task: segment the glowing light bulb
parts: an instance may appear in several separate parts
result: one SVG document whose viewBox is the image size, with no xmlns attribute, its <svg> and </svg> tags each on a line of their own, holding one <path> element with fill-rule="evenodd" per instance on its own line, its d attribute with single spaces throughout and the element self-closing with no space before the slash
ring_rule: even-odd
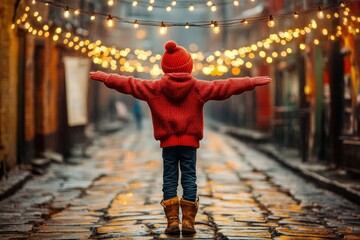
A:
<svg viewBox="0 0 360 240">
<path fill-rule="evenodd" d="M 218 22 L 214 22 L 213 32 L 217 34 L 218 33 L 220 32 L 220 28 L 218 24 L 216 23 Z"/>
<path fill-rule="evenodd" d="M 153 5 L 151 3 L 148 7 L 148 11 L 152 11 L 153 9 Z"/>
<path fill-rule="evenodd" d="M 79 15 L 80 13 L 80 12 L 77 8 L 74 12 L 75 15 Z"/>
<path fill-rule="evenodd" d="M 109 27 L 113 27 L 114 25 L 114 21 L 112 17 L 112 16 L 109 15 L 107 19 L 107 26 Z"/>
<path fill-rule="evenodd" d="M 138 28 L 139 26 L 138 21 L 136 19 L 134 23 L 134 28 Z"/>
<path fill-rule="evenodd" d="M 315 20 L 313 18 L 311 21 L 311 25 L 310 26 L 315 29 L 317 28 L 317 24 Z"/>
<path fill-rule="evenodd" d="M 235 5 L 233 6 L 238 6 L 239 5 L 239 1 L 235 0 L 234 0 L 233 4 Z"/>
<path fill-rule="evenodd" d="M 208 1 L 207 2 L 207 6 L 209 6 L 209 7 L 213 5 L 212 1 L 210 0 Z"/>
<path fill-rule="evenodd" d="M 189 29 L 189 27 L 190 27 L 188 23 L 186 23 L 185 28 L 185 29 Z"/>
<path fill-rule="evenodd" d="M 195 9 L 194 5 L 192 4 L 190 4 L 189 9 L 190 11 L 194 11 Z"/>
<path fill-rule="evenodd" d="M 67 18 L 68 18 L 70 14 L 69 11 L 68 7 L 67 6 L 64 12 L 64 17 Z"/>
<path fill-rule="evenodd" d="M 324 13 L 319 5 L 319 9 L 317 15 L 319 19 L 323 19 L 325 15 L 324 14 Z"/>
<path fill-rule="evenodd" d="M 95 20 L 96 16 L 94 15 L 93 14 L 90 18 L 92 21 Z"/>
<path fill-rule="evenodd" d="M 301 50 L 305 50 L 306 48 L 306 44 L 302 43 L 299 45 L 299 47 Z"/>
<path fill-rule="evenodd" d="M 32 0 L 32 4 L 36 4 L 36 0 Z"/>
<path fill-rule="evenodd" d="M 252 63 L 250 62 L 246 62 L 245 66 L 247 67 L 245 68 L 252 68 Z"/>
<path fill-rule="evenodd" d="M 108 0 L 108 6 L 113 6 L 114 5 L 114 1 L 112 0 Z"/>
<path fill-rule="evenodd" d="M 166 7 L 166 11 L 169 12 L 172 10 L 171 6 L 170 5 Z"/>
<path fill-rule="evenodd" d="M 163 35 L 167 33 L 167 28 L 165 24 L 164 23 L 163 21 L 161 24 L 160 30 L 160 34 Z"/>
<path fill-rule="evenodd" d="M 211 6 L 211 11 L 214 12 L 218 9 L 217 8 L 214 4 Z"/>
<path fill-rule="evenodd" d="M 137 6 L 138 2 L 136 0 L 132 2 L 132 5 L 133 7 Z"/>
<path fill-rule="evenodd" d="M 245 19 L 244 19 L 240 22 L 246 25 L 248 24 L 248 21 Z"/>
<path fill-rule="evenodd" d="M 172 6 L 175 6 L 177 2 L 175 1 L 177 0 L 173 0 L 172 2 Z"/>
<path fill-rule="evenodd" d="M 269 17 L 268 23 L 267 23 L 269 27 L 274 27 L 275 25 L 275 23 L 271 14 Z"/>
<path fill-rule="evenodd" d="M 297 12 L 294 12 L 294 16 L 293 14 L 294 18 L 298 18 L 299 16 Z"/>
</svg>

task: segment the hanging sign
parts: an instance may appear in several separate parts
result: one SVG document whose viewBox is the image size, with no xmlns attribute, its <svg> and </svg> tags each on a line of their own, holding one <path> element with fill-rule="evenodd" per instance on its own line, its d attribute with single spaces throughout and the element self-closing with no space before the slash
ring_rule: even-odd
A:
<svg viewBox="0 0 360 240">
<path fill-rule="evenodd" d="M 66 56 L 68 57 L 64 57 L 65 71 L 66 95 L 67 108 L 68 122 L 69 126 L 75 126 L 84 125 L 88 123 L 87 108 L 88 86 L 89 79 L 88 77 L 90 69 L 90 60 L 86 58 L 76 57 L 70 57 Z"/>
</svg>

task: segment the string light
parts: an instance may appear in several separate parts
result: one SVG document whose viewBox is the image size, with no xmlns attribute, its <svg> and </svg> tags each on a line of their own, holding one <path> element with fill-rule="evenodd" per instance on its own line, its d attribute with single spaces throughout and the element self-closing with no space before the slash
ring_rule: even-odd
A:
<svg viewBox="0 0 360 240">
<path fill-rule="evenodd" d="M 93 13 L 90 18 L 93 22 L 96 18 L 96 17 Z"/>
<path fill-rule="evenodd" d="M 135 0 L 132 2 L 132 6 L 135 7 L 137 6 L 138 2 Z"/>
<path fill-rule="evenodd" d="M 319 19 L 323 19 L 324 17 L 324 13 L 321 8 L 320 6 L 319 6 L 317 15 Z"/>
<path fill-rule="evenodd" d="M 274 23 L 273 17 L 271 14 L 269 17 L 268 23 L 267 23 L 269 27 L 274 27 L 275 25 L 275 21 Z"/>
<path fill-rule="evenodd" d="M 245 19 L 244 19 L 240 21 L 242 22 L 240 23 L 247 25 L 248 23 L 249 22 Z"/>
<path fill-rule="evenodd" d="M 196 53 L 192 53 L 192 57 L 200 62 L 196 64 L 196 72 L 206 68 L 208 73 L 212 75 L 217 74 L 223 74 L 231 70 L 231 74 L 235 68 L 241 66 L 254 66 L 253 60 L 243 62 L 241 58 L 253 59 L 255 56 L 253 52 L 264 46 L 264 51 L 270 51 L 270 44 L 280 43 L 285 45 L 301 33 L 303 35 L 310 33 L 312 28 L 316 30 L 316 23 L 313 18 L 310 23 L 302 29 L 298 28 L 278 33 L 279 34 L 271 34 L 266 38 L 250 46 L 246 46 L 239 49 L 227 50 L 222 52 L 218 51 L 214 54 L 219 58 L 215 60 L 218 66 L 212 64 L 208 65 L 201 63 L 205 58 L 201 52 Z M 114 63 L 113 56 L 118 51 L 118 60 L 120 57 L 120 51 L 116 49 L 110 53 L 111 48 L 104 46 L 100 46 L 101 42 L 95 42 L 93 47 L 90 47 L 90 41 L 86 40 L 89 47 L 89 51 L 96 51 L 87 53 L 88 49 L 83 47 L 85 41 L 79 41 L 79 37 L 75 36 L 72 41 L 67 41 L 68 45 L 75 50 L 86 54 L 94 59 L 94 57 L 100 58 L 96 61 L 104 67 L 111 67 L 111 69 L 118 69 Z M 127 57 L 122 55 L 124 57 L 120 67 L 120 71 L 125 71 L 129 72 L 133 71 L 146 72 L 150 73 L 154 76 L 158 76 L 161 72 L 158 64 L 151 64 L 151 67 L 146 66 L 142 67 L 140 62 L 124 58 Z M 360 17 L 349 15 L 346 19 L 346 27 L 337 26 L 337 32 L 330 35 L 327 39 L 332 41 L 344 34 L 345 31 L 355 35 L 360 31 L 356 24 L 360 21 Z M 37 34 L 44 37 L 61 38 L 56 27 L 53 32 L 58 34 L 51 34 L 47 31 L 44 33 L 29 24 L 29 22 L 22 22 L 23 16 L 16 21 L 17 24 L 24 24 L 26 29 L 32 34 Z M 292 53 L 291 48 L 288 47 L 286 50 L 268 53 L 271 57 L 266 58 L 266 62 L 272 62 L 273 58 L 284 57 Z M 148 55 L 139 55 L 135 52 L 137 59 L 144 61 L 149 58 L 153 59 L 154 63 L 159 60 L 152 55 L 151 51 Z M 336 13 L 326 19 L 338 18 Z M 261 57 L 266 57 L 266 53 L 260 50 Z M 212 20 L 211 24 L 219 26 L 218 22 Z M 315 45 L 321 42 L 317 39 L 312 41 Z M 307 48 L 304 42 L 299 48 Z M 29 14 L 29 16 L 36 18 L 37 14 Z M 66 33 L 67 38 L 71 36 L 71 33 Z M 44 25 L 44 30 L 50 28 L 46 25 Z M 168 26 L 162 22 L 165 28 Z M 234 72 L 240 72 L 239 68 Z M 234 67 L 228 68 L 230 64 Z M 209 59 L 208 63 L 214 60 Z M 157 54 L 159 57 L 161 60 L 161 55 Z M 238 54 L 240 58 L 235 58 Z M 318 33 L 322 30 L 327 28 L 322 28 Z M 186 24 L 181 25 L 186 27 Z M 63 38 L 65 35 L 63 32 Z M 64 39 L 64 45 L 66 39 Z"/>
<path fill-rule="evenodd" d="M 67 18 L 69 17 L 70 13 L 69 14 L 69 9 L 67 6 L 64 12 L 64 17 Z"/>
<path fill-rule="evenodd" d="M 160 34 L 163 35 L 167 33 L 167 28 L 164 22 L 162 22 L 161 25 L 160 30 Z"/>
<path fill-rule="evenodd" d="M 233 6 L 238 6 L 239 5 L 239 1 L 235 0 L 234 0 L 233 4 L 235 5 Z"/>
<path fill-rule="evenodd" d="M 189 5 L 189 10 L 192 11 L 196 10 L 195 9 L 194 5 L 192 4 Z"/>
<path fill-rule="evenodd" d="M 77 8 L 74 12 L 75 15 L 79 15 L 80 13 L 80 12 Z"/>
<path fill-rule="evenodd" d="M 214 25 L 213 32 L 217 34 L 218 33 L 220 32 L 220 28 L 217 22 L 215 20 Z"/>
<path fill-rule="evenodd" d="M 298 18 L 299 16 L 299 15 L 295 10 L 293 17 L 294 15 L 294 18 Z"/>
<path fill-rule="evenodd" d="M 174 6 L 177 4 L 176 0 L 173 0 L 171 5 Z"/>
<path fill-rule="evenodd" d="M 215 6 L 214 3 L 211 7 L 211 11 L 214 12 L 217 10 L 216 4 Z"/>
<path fill-rule="evenodd" d="M 35 5 L 36 4 L 36 0 L 32 0 L 32 4 Z"/>
<path fill-rule="evenodd" d="M 114 5 L 114 1 L 112 0 L 108 0 L 107 4 L 108 2 L 108 6 L 113 6 Z"/>
<path fill-rule="evenodd" d="M 312 18 L 310 26 L 315 29 L 316 27 L 317 29 L 317 22 L 313 19 Z"/>
<path fill-rule="evenodd" d="M 299 46 L 299 47 L 301 50 L 305 50 L 306 48 L 306 44 L 305 43 L 301 43 Z"/>
<path fill-rule="evenodd" d="M 170 5 L 166 7 L 166 11 L 169 12 L 172 10 L 171 6 Z"/>
<path fill-rule="evenodd" d="M 248 18 L 245 22 L 240 19 L 233 19 L 225 20 L 221 21 L 221 27 L 233 27 L 239 25 L 244 25 L 248 23 L 253 23 L 263 21 L 267 21 L 269 25 L 275 24 L 274 19 L 278 16 L 274 16 L 272 21 L 264 16 L 260 17 Z M 319 12 L 319 8 L 313 10 L 305 10 L 294 13 L 286 14 L 279 14 L 279 18 L 283 19 L 284 18 L 292 16 L 297 16 L 301 14 L 307 14 L 311 12 Z M 159 22 L 147 20 L 141 20 L 141 25 L 152 26 L 156 26 L 161 23 Z M 37 2 L 46 3 L 58 7 L 65 8 L 65 6 L 54 1 L 54 2 L 46 0 L 37 0 Z M 119 21 L 125 23 L 132 23 L 134 20 L 126 19 L 122 17 L 113 16 L 114 21 Z M 189 25 L 192 25 L 196 27 L 209 27 L 209 23 L 203 23 L 195 22 L 193 23 L 189 22 Z M 79 13 L 89 15 L 89 19 L 93 15 L 99 15 L 104 16 L 104 14 L 102 13 L 89 12 L 81 10 Z M 185 22 L 175 23 L 177 22 L 167 23 L 167 27 L 185 26 Z M 334 8 L 340 8 L 339 4 L 334 4 L 323 7 L 321 10 L 328 10 Z M 151 12 L 154 8 L 154 0 L 151 0 L 147 10 Z M 194 11 L 195 7 L 193 3 L 191 3 L 191 6 L 188 6 L 190 11 L 190 9 Z M 344 15 L 349 13 L 349 8 L 347 7 L 344 12 Z M 139 1 L 135 0 L 129 3 L 136 3 Z M 332 16 L 328 13 L 326 16 L 328 18 Z M 335 13 L 334 15 L 339 17 L 339 13 Z M 210 0 L 205 3 L 211 2 L 213 5 L 213 1 Z M 74 11 L 77 9 L 68 9 Z M 347 5 L 351 3 L 347 3 Z"/>
<path fill-rule="evenodd" d="M 114 25 L 114 21 L 112 16 L 110 14 L 107 19 L 107 26 L 109 27 L 113 27 Z"/>
<path fill-rule="evenodd" d="M 207 6 L 209 6 L 209 7 L 213 5 L 212 1 L 210 0 L 207 1 Z"/>
<path fill-rule="evenodd" d="M 190 25 L 189 27 L 189 23 L 186 23 L 185 28 L 185 29 L 189 29 Z"/>
</svg>

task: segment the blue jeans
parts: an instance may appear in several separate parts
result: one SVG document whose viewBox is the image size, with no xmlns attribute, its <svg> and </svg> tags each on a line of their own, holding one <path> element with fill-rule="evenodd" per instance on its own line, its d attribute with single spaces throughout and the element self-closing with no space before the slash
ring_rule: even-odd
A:
<svg viewBox="0 0 360 240">
<path fill-rule="evenodd" d="M 183 190 L 183 198 L 186 200 L 195 202 L 197 198 L 196 170 L 196 148 L 192 147 L 184 146 L 173 146 L 169 147 L 163 148 L 162 154 L 163 160 L 163 199 L 165 200 L 170 199 L 177 196 L 177 190 L 179 175 L 179 165 L 180 163 L 181 177 L 181 183 Z"/>
</svg>

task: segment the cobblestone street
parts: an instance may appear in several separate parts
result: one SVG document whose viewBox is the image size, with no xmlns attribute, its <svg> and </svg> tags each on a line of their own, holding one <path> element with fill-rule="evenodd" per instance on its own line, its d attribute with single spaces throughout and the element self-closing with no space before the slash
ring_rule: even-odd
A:
<svg viewBox="0 0 360 240">
<path fill-rule="evenodd" d="M 35 176 L 14 194 L 0 202 L 0 239 L 137 239 L 141 240 L 154 239 L 179 239 L 164 234 L 166 220 L 160 203 L 162 196 L 162 173 L 161 150 L 152 136 L 150 122 L 146 122 L 144 131 L 138 132 L 131 127 L 110 135 L 99 136 L 87 152 L 91 157 L 78 164 L 52 164 L 43 176 Z M 306 181 L 267 157 L 235 139 L 206 129 L 204 139 L 198 152 L 198 183 L 200 206 L 196 221 L 197 234 L 193 237 L 179 237 L 183 239 L 344 239 L 360 239 L 360 208 L 352 203 L 337 195 L 321 189 Z"/>
</svg>

